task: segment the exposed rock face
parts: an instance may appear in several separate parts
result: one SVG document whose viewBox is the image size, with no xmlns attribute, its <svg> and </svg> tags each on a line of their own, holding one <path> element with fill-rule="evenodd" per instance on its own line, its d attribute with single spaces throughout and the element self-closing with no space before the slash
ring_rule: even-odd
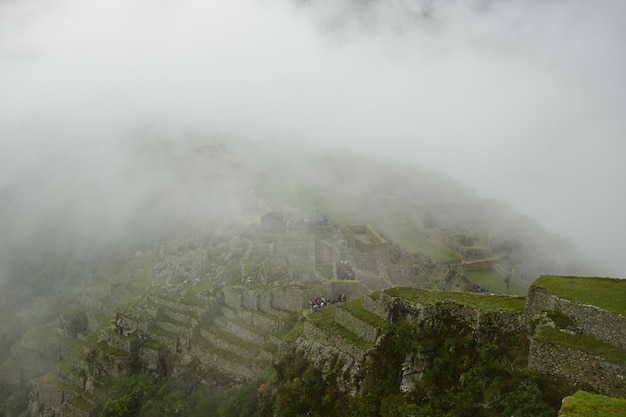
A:
<svg viewBox="0 0 626 417">
<path fill-rule="evenodd" d="M 532 339 L 529 354 L 529 369 L 563 379 L 572 383 L 582 385 L 594 392 L 626 399 L 626 365 L 609 360 L 599 355 L 590 353 L 544 340 Z M 534 285 L 530 287 L 525 306 L 525 314 L 529 321 L 546 320 L 546 313 L 557 312 L 569 321 L 572 329 L 560 330 L 568 333 L 590 335 L 599 341 L 620 349 L 626 349 L 626 319 L 623 315 L 602 309 L 596 306 L 582 304 L 560 297 L 541 287 Z M 548 321 L 550 326 L 555 327 L 554 323 Z"/>
<path fill-rule="evenodd" d="M 262 376 L 264 368 L 291 346 L 281 336 L 287 323 L 294 323 L 314 297 L 336 300 L 341 294 L 351 300 L 375 290 L 384 290 L 399 282 L 430 288 L 465 289 L 469 286 L 461 267 L 410 256 L 390 256 L 388 242 L 366 225 L 345 228 L 346 237 L 335 224 L 291 224 L 284 220 L 271 217 L 258 230 L 240 231 L 205 240 L 192 238 L 173 243 L 156 244 L 149 256 L 132 258 L 140 272 L 141 296 L 134 296 L 123 313 L 109 312 L 113 300 L 122 300 L 126 291 L 132 290 L 132 269 L 126 265 L 127 281 L 83 289 L 79 298 L 84 306 L 58 315 L 58 322 L 50 326 L 52 337 L 41 337 L 35 332 L 26 333 L 13 360 L 21 365 L 36 357 L 41 365 L 26 367 L 23 375 L 11 373 L 10 380 L 39 378 L 33 387 L 30 410 L 40 415 L 81 415 L 93 405 L 99 377 L 106 375 L 115 377 L 129 371 L 148 372 L 159 377 L 167 374 L 200 382 L 217 374 L 238 382 L 254 380 Z M 419 304 L 381 292 L 377 299 L 364 295 L 363 308 L 384 322 L 408 319 L 421 326 L 431 326 L 452 319 L 468 327 L 478 339 L 486 335 L 528 333 L 533 319 L 544 311 L 558 309 L 571 316 L 579 327 L 616 346 L 626 347 L 626 319 L 592 306 L 582 306 L 531 288 L 525 314 L 517 311 L 487 311 L 453 302 Z M 302 337 L 297 340 L 297 350 L 328 374 L 332 372 L 339 387 L 349 394 L 364 392 L 376 382 L 368 370 L 376 365 L 376 347 L 383 336 L 382 326 L 339 306 L 333 323 L 350 331 L 362 344 L 306 320 Z M 575 382 L 582 381 L 598 391 L 612 395 L 623 386 L 624 369 L 599 358 L 569 353 L 559 347 L 534 342 L 531 349 L 529 368 Z M 409 358 L 403 377 L 404 390 L 408 390 L 420 373 L 416 358 Z M 337 279 L 337 265 L 349 265 L 355 279 Z M 572 358 L 586 362 L 585 373 L 575 369 Z M 103 315 L 117 318 L 109 324 Z M 619 331 L 606 331 L 608 325 Z"/>
<path fill-rule="evenodd" d="M 586 305 L 558 297 L 543 288 L 535 286 L 531 286 L 528 292 L 525 313 L 529 318 L 535 318 L 547 311 L 558 310 L 570 317 L 583 332 L 590 334 L 607 343 L 613 345 L 626 349 L 626 318 L 622 315 L 602 309 L 592 305 Z"/>
<path fill-rule="evenodd" d="M 353 394 L 359 392 L 361 379 L 363 378 L 363 369 L 367 352 L 360 349 L 334 334 L 314 326 L 310 322 L 306 322 L 305 327 L 304 336 L 297 341 L 297 351 L 301 353 L 310 361 L 318 367 L 326 374 L 332 371 L 336 372 L 337 376 L 336 381 L 338 387 L 348 393 Z"/>
<path fill-rule="evenodd" d="M 601 357 L 553 343 L 548 343 L 532 339 L 530 345 L 528 369 L 563 379 L 572 384 L 576 384 L 587 390 L 618 398 L 626 398 L 626 365 L 613 363 Z"/>
<path fill-rule="evenodd" d="M 526 302 L 524 311 L 488 310 L 467 306 L 454 301 L 417 303 L 381 292 L 376 300 L 368 295 L 364 297 L 363 306 L 378 317 L 387 321 L 408 320 L 417 326 L 439 326 L 451 320 L 468 327 L 477 339 L 499 335 L 530 335 L 535 331 L 532 327 L 538 317 L 545 316 L 545 312 L 557 310 L 569 316 L 577 326 L 580 322 L 579 331 L 592 335 L 605 342 L 610 341 L 620 349 L 625 333 L 615 334 L 602 325 L 604 319 L 619 329 L 622 324 L 623 316 L 606 311 L 593 306 L 583 305 L 559 298 L 542 290 L 533 289 Z M 553 342 L 532 338 L 530 344 L 528 368 L 599 393 L 615 397 L 626 398 L 626 366 L 622 363 L 615 363 L 601 356 Z M 324 370 L 331 370 L 336 355 L 354 363 L 349 379 L 345 382 L 349 392 L 361 392 L 367 379 L 364 370 L 369 355 L 335 333 L 316 326 L 313 322 L 307 321 L 303 338 L 298 341 L 298 348 L 310 360 Z M 376 327 L 355 317 L 338 306 L 335 322 L 365 341 L 372 342 L 377 341 Z M 408 391 L 420 374 L 419 360 L 409 358 L 402 377 L 402 388 Z"/>
</svg>

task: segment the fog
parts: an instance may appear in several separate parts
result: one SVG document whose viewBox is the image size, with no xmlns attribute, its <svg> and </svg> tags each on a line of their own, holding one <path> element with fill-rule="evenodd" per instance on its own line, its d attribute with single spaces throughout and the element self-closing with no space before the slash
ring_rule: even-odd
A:
<svg viewBox="0 0 626 417">
<path fill-rule="evenodd" d="M 310 146 L 350 153 L 379 156 L 435 169 L 474 189 L 480 196 L 509 201 L 522 213 L 534 218 L 548 231 L 571 239 L 601 265 L 597 275 L 626 276 L 626 267 L 621 261 L 626 233 L 626 197 L 623 192 L 626 121 L 626 3 L 619 1 L 586 2 L 577 0 L 427 1 L 288 0 L 170 1 L 1 0 L 0 5 L 0 188 L 15 213 L 0 213 L 18 224 L 16 237 L 27 239 L 44 212 L 72 210 L 73 227 L 89 231 L 94 213 L 109 213 L 104 222 L 109 233 L 125 229 L 140 209 L 144 214 L 155 202 L 137 190 L 174 190 L 161 182 L 166 171 L 153 148 L 177 152 L 200 136 L 210 142 L 248 141 L 269 147 Z"/>
</svg>

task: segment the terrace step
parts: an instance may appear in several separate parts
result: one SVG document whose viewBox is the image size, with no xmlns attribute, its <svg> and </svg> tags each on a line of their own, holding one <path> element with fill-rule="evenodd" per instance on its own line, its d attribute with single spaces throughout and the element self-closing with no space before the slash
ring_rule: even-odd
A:
<svg viewBox="0 0 626 417">
<path fill-rule="evenodd" d="M 219 316 L 214 318 L 215 325 L 224 331 L 233 335 L 250 343 L 261 345 L 265 343 L 268 333 L 259 328 L 255 328 L 251 325 L 237 317 L 229 318 L 225 316 Z"/>
<path fill-rule="evenodd" d="M 210 344 L 224 350 L 233 352 L 243 357 L 254 359 L 259 353 L 259 345 L 249 342 L 219 328 L 215 326 L 209 326 L 205 325 L 200 328 L 200 337 L 204 338 Z"/>
<path fill-rule="evenodd" d="M 176 336 L 189 333 L 191 329 L 191 325 L 178 322 L 174 320 L 157 320 L 151 325 L 150 330 L 151 328 L 150 334 L 158 329 L 162 330 Z"/>
<path fill-rule="evenodd" d="M 59 381 L 65 384 L 70 385 L 74 385 L 80 387 L 84 390 L 86 379 L 86 374 L 84 370 L 79 368 L 74 367 L 70 361 L 66 361 L 66 362 L 59 365 L 58 370 L 58 377 Z"/>
<path fill-rule="evenodd" d="M 171 310 L 180 312 L 182 314 L 192 315 L 197 316 L 199 312 L 203 309 L 197 305 L 193 304 L 188 304 L 181 301 L 172 300 L 162 296 L 163 295 L 152 293 L 146 294 L 146 299 L 151 302 L 161 307 L 167 308 Z"/>
<path fill-rule="evenodd" d="M 248 381 L 255 379 L 262 375 L 262 369 L 259 367 L 254 358 L 250 358 L 242 356 L 235 352 L 223 349 L 212 344 L 202 337 L 197 336 L 191 339 L 191 353 L 199 359 L 201 363 L 208 367 L 233 377 L 236 379 Z"/>
</svg>

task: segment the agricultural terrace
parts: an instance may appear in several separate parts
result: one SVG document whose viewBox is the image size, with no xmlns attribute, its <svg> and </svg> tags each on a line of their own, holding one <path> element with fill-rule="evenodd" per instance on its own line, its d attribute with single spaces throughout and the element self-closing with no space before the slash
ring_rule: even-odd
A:
<svg viewBox="0 0 626 417">
<path fill-rule="evenodd" d="M 461 292 L 450 292 L 435 290 L 428 290 L 409 287 L 395 287 L 384 291 L 388 296 L 397 297 L 416 303 L 423 304 L 430 304 L 450 302 L 485 311 L 517 311 L 521 312 L 524 310 L 525 298 L 521 297 L 482 294 Z"/>
<path fill-rule="evenodd" d="M 468 271 L 465 273 L 471 281 L 483 287 L 500 294 L 507 294 L 507 286 L 504 278 L 498 274 L 495 270 L 491 269 L 486 270 Z M 513 295 L 526 296 L 527 290 L 511 280 L 508 287 L 508 293 Z"/>
<path fill-rule="evenodd" d="M 593 305 L 606 310 L 626 316 L 626 286 L 626 280 L 609 278 L 580 277 L 562 276 L 540 276 L 531 286 L 542 288 L 559 297 L 583 304 Z"/>
</svg>

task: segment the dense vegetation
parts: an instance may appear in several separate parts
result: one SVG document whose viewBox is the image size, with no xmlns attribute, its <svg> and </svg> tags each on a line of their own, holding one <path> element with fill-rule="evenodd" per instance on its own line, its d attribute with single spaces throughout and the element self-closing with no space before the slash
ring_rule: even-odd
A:
<svg viewBox="0 0 626 417">
<path fill-rule="evenodd" d="M 275 365 L 266 380 L 254 384 L 222 388 L 206 387 L 189 392 L 169 380 L 157 380 L 145 375 L 134 375 L 117 381 L 100 413 L 100 417 L 145 416 L 162 416 L 255 417 L 336 416 L 357 417 L 370 416 L 399 417 L 403 416 L 462 417 L 532 416 L 555 417 L 562 398 L 569 389 L 525 370 L 528 338 L 524 335 L 477 340 L 468 329 L 452 320 L 444 326 L 414 328 L 409 322 L 401 321 L 392 326 L 370 361 L 365 383 L 366 392 L 352 396 L 347 395 L 337 387 L 338 367 L 326 375 L 293 351 Z M 421 377 L 415 381 L 414 388 L 405 393 L 400 391 L 402 369 L 408 366 L 419 369 Z"/>
</svg>

